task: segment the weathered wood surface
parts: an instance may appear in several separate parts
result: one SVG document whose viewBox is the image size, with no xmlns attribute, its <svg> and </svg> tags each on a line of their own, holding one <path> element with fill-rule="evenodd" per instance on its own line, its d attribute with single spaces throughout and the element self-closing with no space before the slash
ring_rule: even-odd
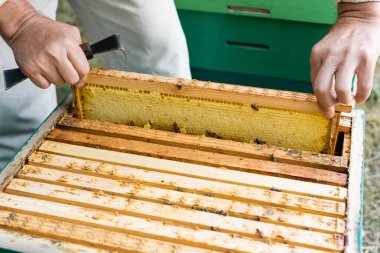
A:
<svg viewBox="0 0 380 253">
<path fill-rule="evenodd" d="M 263 243 L 259 240 L 234 234 L 230 234 L 204 229 L 173 225 L 169 223 L 131 216 L 91 209 L 86 207 L 82 207 L 25 197 L 6 194 L 0 194 L 0 205 L 3 209 L 16 212 L 21 211 L 31 215 L 62 220 L 62 221 L 73 222 L 115 232 L 122 232 L 137 236 L 141 236 L 157 240 L 163 240 L 169 242 L 182 244 L 184 245 L 201 247 L 212 250 L 227 250 L 231 249 L 240 252 L 250 252 L 254 249 L 259 249 Z M 270 250 L 275 250 L 275 252 L 282 252 L 287 248 L 295 249 L 291 245 L 277 244 L 272 243 L 266 246 L 270 246 Z M 299 252 L 309 252 L 307 248 L 301 249 L 300 247 Z M 344 245 L 336 245 L 340 251 Z M 332 239 L 335 243 L 339 242 L 339 240 Z"/>
<path fill-rule="evenodd" d="M 101 135 L 105 136 L 116 137 L 135 140 L 148 141 L 152 143 L 163 144 L 176 147 L 189 148 L 223 154 L 266 160 L 275 160 L 278 162 L 327 169 L 339 172 L 346 172 L 348 167 L 348 160 L 342 157 L 297 150 L 280 148 L 273 146 L 244 143 L 199 136 L 143 128 L 85 119 L 80 119 L 70 116 L 66 116 L 59 122 L 59 126 L 66 129 Z M 348 117 L 342 117 L 341 121 L 345 122 Z"/>
<path fill-rule="evenodd" d="M 339 132 L 349 133 L 351 132 L 352 124 L 352 117 L 345 115 L 344 117 L 342 114 L 339 124 Z"/>
<path fill-rule="evenodd" d="M 348 159 L 350 158 L 351 150 L 351 143 L 352 145 L 351 138 L 352 134 L 350 133 L 344 133 L 343 145 L 342 150 L 342 157 L 346 157 Z"/>
<path fill-rule="evenodd" d="M 106 162 L 114 164 L 143 168 L 150 170 L 165 172 L 173 174 L 190 176 L 198 178 L 207 179 L 215 181 L 231 183 L 248 186 L 254 186 L 267 189 L 277 188 L 284 192 L 293 193 L 310 196 L 317 196 L 328 199 L 342 201 L 346 200 L 347 189 L 339 186 L 333 186 L 319 183 L 307 182 L 291 179 L 270 176 L 231 170 L 226 169 L 167 160 L 137 155 L 81 146 L 64 143 L 50 141 L 46 141 L 41 145 L 40 150 L 45 152 L 64 155 L 73 157 L 89 159 L 95 161 Z"/>
<path fill-rule="evenodd" d="M 194 252 L 205 253 L 218 252 L 178 244 L 141 237 L 128 235 L 123 233 L 117 232 L 76 224 L 72 222 L 42 217 L 21 213 L 0 210 L 0 227 L 7 228 L 14 231 L 22 232 L 36 236 L 51 238 L 51 244 L 56 244 L 60 245 L 65 243 L 58 240 L 77 244 L 81 244 L 87 246 L 92 246 L 109 251 L 126 252 L 188 252 L 186 253 Z M 91 252 L 97 250 L 94 248 L 87 248 L 84 252 Z M 71 252 L 79 252 L 76 248 L 71 246 Z M 44 248 L 37 248 L 36 251 L 41 252 Z"/>
<path fill-rule="evenodd" d="M 343 217 L 346 205 L 342 202 L 307 197 L 278 192 L 277 188 L 271 191 L 239 186 L 233 186 L 226 184 L 217 183 L 203 184 L 192 186 L 180 185 L 175 187 L 177 191 L 168 189 L 162 189 L 139 183 L 134 183 L 125 178 L 117 180 L 113 179 L 101 178 L 95 176 L 83 175 L 75 173 L 44 168 L 27 165 L 20 173 L 19 177 L 25 179 L 43 182 L 53 182 L 57 184 L 74 187 L 79 183 L 81 188 L 99 190 L 112 194 L 122 196 L 137 197 L 155 202 L 159 201 L 163 202 L 168 201 L 182 204 L 194 202 L 195 207 L 200 200 L 196 194 L 209 196 L 210 195 L 221 198 L 249 203 L 256 203 L 274 205 L 272 206 L 286 207 L 292 210 L 301 211 L 326 215 L 334 217 Z"/>
<path fill-rule="evenodd" d="M 352 113 L 353 122 L 352 123 L 352 133 L 345 135 L 346 142 L 344 154 L 350 157 L 350 163 L 349 174 L 350 178 L 348 187 L 349 199 L 347 207 L 346 244 L 345 253 L 352 253 L 361 252 L 361 242 L 363 215 L 363 192 L 364 170 L 363 164 L 364 162 L 364 137 L 365 133 L 364 129 L 365 125 L 365 115 L 363 110 L 358 110 Z M 349 149 L 349 153 L 346 153 Z"/>
<path fill-rule="evenodd" d="M 130 215 L 175 224 L 205 229 L 209 229 L 227 233 L 238 234 L 249 237 L 258 237 L 257 231 L 261 231 L 262 235 L 268 238 L 272 241 L 285 242 L 296 245 L 324 245 L 334 249 L 341 249 L 344 243 L 344 239 L 343 235 L 334 234 L 333 235 L 301 229 L 291 228 L 285 226 L 270 224 L 252 220 L 244 219 L 196 210 L 191 210 L 167 204 L 151 203 L 152 202 L 116 197 L 106 194 L 98 194 L 91 192 L 72 188 L 68 189 L 63 187 L 24 181 L 20 181 L 14 180 L 8 187 L 6 192 L 18 195 L 32 197 L 87 207 L 106 211 L 117 212 L 120 214 Z"/>
<path fill-rule="evenodd" d="M 330 145 L 329 148 L 330 148 L 329 153 L 330 155 L 334 155 L 338 139 L 340 122 L 341 120 L 341 114 L 339 111 L 338 114 L 337 112 L 332 120 L 331 125 Z"/>
<path fill-rule="evenodd" d="M 0 248 L 2 250 L 8 250 L 6 252 L 27 252 L 50 253 L 117 253 L 113 251 L 101 249 L 97 247 L 84 245 L 82 244 L 68 242 L 60 239 L 54 239 L 54 236 L 37 236 L 38 232 L 31 229 L 27 231 L 20 229 L 16 226 L 12 227 L 8 225 L 11 223 L 12 219 L 8 219 L 6 223 L 0 223 L 0 233 L 1 237 Z M 16 217 L 14 212 L 0 211 L 9 217 Z M 24 226 L 25 227 L 26 222 L 25 220 Z M 39 228 L 40 231 L 44 229 Z"/>
<path fill-rule="evenodd" d="M 268 175 L 280 176 L 284 178 L 291 178 L 342 186 L 347 186 L 347 174 L 321 169 L 296 165 L 280 163 L 272 161 L 265 161 L 257 159 L 228 155 L 178 147 L 173 147 L 161 144 L 150 143 L 146 142 L 106 136 L 97 135 L 67 130 L 55 129 L 49 134 L 48 139 L 77 145 L 94 147 L 104 149 L 130 153 L 154 157 L 179 161 L 227 168 L 241 171 L 252 172 Z"/>
<path fill-rule="evenodd" d="M 79 173 L 85 173 L 91 176 L 85 176 L 51 170 L 46 170 L 36 167 L 26 167 L 19 177 L 44 182 L 56 183 L 67 186 L 76 187 L 76 183 L 80 183 L 81 187 L 98 191 L 104 191 L 114 195 L 125 196 L 133 196 L 139 199 L 163 203 L 167 202 L 189 208 L 193 208 L 215 212 L 222 210 L 232 216 L 261 220 L 273 223 L 285 223 L 291 226 L 338 232 L 344 231 L 344 221 L 338 217 L 343 217 L 345 208 L 344 203 L 335 202 L 273 191 L 237 186 L 222 183 L 165 174 L 126 167 L 95 163 L 76 159 L 67 159 L 55 157 L 53 161 L 63 161 L 60 165 L 49 165 L 49 163 L 40 163 L 34 156 L 31 163 Z M 107 179 L 100 179 L 92 176 L 103 176 Z M 328 217 L 315 214 L 331 215 L 337 217 Z M 138 189 L 141 184 L 145 185 L 142 189 Z"/>
</svg>

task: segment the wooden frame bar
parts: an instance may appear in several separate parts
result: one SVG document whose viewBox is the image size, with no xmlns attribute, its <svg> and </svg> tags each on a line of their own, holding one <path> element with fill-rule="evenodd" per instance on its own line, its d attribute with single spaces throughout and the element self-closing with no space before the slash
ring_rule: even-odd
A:
<svg viewBox="0 0 380 253">
<path fill-rule="evenodd" d="M 275 177 L 238 171 L 229 170 L 207 166 L 186 163 L 155 158 L 131 154 L 74 145 L 63 143 L 49 141 L 45 141 L 41 146 L 39 150 L 44 152 L 56 154 L 61 154 L 72 157 L 89 159 L 90 160 L 115 164 L 135 167 L 164 172 L 169 172 L 173 174 L 190 176 L 217 181 L 231 183 L 248 186 L 254 186 L 267 189 L 277 187 L 284 192 L 318 196 L 323 198 L 341 201 L 345 201 L 347 192 L 346 188 L 338 186 L 334 186 L 309 182 L 305 182 L 291 179 Z"/>
<path fill-rule="evenodd" d="M 334 185 L 343 186 L 347 186 L 347 174 L 321 169 L 296 165 L 282 164 L 272 161 L 262 161 L 262 160 L 229 155 L 208 152 L 200 150 L 177 147 L 173 147 L 165 145 L 125 139 L 113 137 L 96 135 L 67 130 L 55 129 L 48 136 L 48 140 L 56 141 L 78 145 L 98 148 L 147 156 L 178 161 L 225 168 L 248 172 L 252 172 L 267 175 L 272 175 L 321 183 L 326 183 Z"/>
<path fill-rule="evenodd" d="M 21 252 L 28 252 L 51 253 L 66 253 L 79 252 L 83 253 L 87 252 L 96 253 L 108 253 L 111 251 L 88 246 L 81 245 L 76 243 L 71 243 L 55 238 L 50 234 L 43 237 L 35 235 L 37 231 L 33 231 L 29 235 L 29 231 L 24 230 L 19 228 L 19 226 L 13 226 L 11 218 L 6 220 L 8 221 L 0 223 L 1 246 L 1 250 L 3 253 L 10 252 L 8 253 Z M 16 213 L 10 212 L 0 211 L 1 214 L 9 215 L 6 217 L 14 217 Z M 39 229 L 41 230 L 41 226 Z"/>
<path fill-rule="evenodd" d="M 221 210 L 229 214 L 229 216 L 261 221 L 269 223 L 286 225 L 287 226 L 329 233 L 344 233 L 345 229 L 345 221 L 342 219 L 290 210 L 286 208 L 276 207 L 269 205 L 264 205 L 235 201 L 208 196 L 189 194 L 188 193 L 180 194 L 175 191 L 164 191 L 160 193 L 159 189 L 152 188 L 141 193 L 134 193 L 134 201 L 149 201 L 152 203 L 174 204 L 180 207 L 209 212 L 210 213 L 220 213 Z M 110 194 L 95 188 L 86 188 L 86 190 L 71 187 L 69 178 L 66 177 L 67 182 L 64 184 L 57 184 L 53 181 L 39 181 L 36 179 L 33 181 L 21 179 L 14 179 L 10 185 L 10 187 L 16 184 L 17 186 L 22 188 L 27 186 L 32 187 L 53 187 L 60 189 L 50 194 L 63 193 L 67 192 L 71 194 L 75 191 L 85 192 L 91 190 L 96 197 L 109 196 L 118 196 L 114 191 Z M 10 192 L 11 188 L 7 188 L 7 192 Z M 151 192 L 154 194 L 142 194 Z"/>
<path fill-rule="evenodd" d="M 148 141 L 151 143 L 163 144 L 176 147 L 189 148 L 205 151 L 229 155 L 265 160 L 275 160 L 279 162 L 324 169 L 332 170 L 338 172 L 347 172 L 348 166 L 348 160 L 342 157 L 291 149 L 284 149 L 273 146 L 243 143 L 206 137 L 207 136 L 197 136 L 172 132 L 169 132 L 143 128 L 84 119 L 80 119 L 67 115 L 61 119 L 58 126 L 61 128 L 74 131 L 105 136 L 135 140 L 144 141 Z"/>
<path fill-rule="evenodd" d="M 158 248 L 165 252 L 171 252 L 175 250 L 178 252 L 215 252 L 213 251 L 171 243 L 135 236 L 128 235 L 121 233 L 109 231 L 97 228 L 93 228 L 64 221 L 58 221 L 53 219 L 29 215 L 7 211 L 0 211 L 0 227 L 2 227 L 17 231 L 28 233 L 42 237 L 47 237 L 52 239 L 51 241 L 61 247 L 65 244 L 67 249 L 71 248 L 72 252 L 77 252 L 81 247 L 76 245 L 83 245 L 90 248 L 85 248 L 80 251 L 87 252 L 103 251 L 132 252 L 155 252 Z M 36 248 L 35 251 L 41 252 L 42 248 Z M 98 250 L 90 246 L 95 246 L 101 250 Z M 28 247 L 24 252 L 31 251 Z M 69 241 L 69 244 L 60 240 Z M 54 252 L 49 249 L 45 252 Z"/>
<path fill-rule="evenodd" d="M 330 147 L 329 154 L 334 155 L 338 139 L 340 123 L 341 119 L 341 113 L 339 112 L 337 113 L 336 113 L 332 121 L 331 126 L 331 131 L 330 144 L 329 149 Z"/>
<path fill-rule="evenodd" d="M 36 183 L 25 181 L 12 181 L 5 192 L 17 195 L 31 197 L 92 208 L 105 211 L 116 212 L 120 214 L 129 215 L 160 221 L 168 222 L 174 225 L 181 225 L 206 229 L 210 229 L 233 234 L 238 234 L 249 237 L 256 236 L 258 229 L 266 237 L 272 241 L 285 242 L 291 245 L 298 245 L 302 246 L 310 243 L 312 237 L 312 245 L 329 245 L 330 249 L 338 250 L 342 250 L 344 239 L 343 235 L 333 234 L 333 235 L 302 229 L 291 228 L 284 226 L 265 223 L 253 220 L 241 219 L 229 216 L 178 207 L 170 205 L 138 200 L 127 199 L 105 194 L 95 194 L 92 192 L 75 189 L 66 189 L 63 187 L 45 184 Z"/>
<path fill-rule="evenodd" d="M 363 217 L 363 194 L 364 172 L 363 168 L 364 158 L 364 128 L 365 116 L 364 112 L 360 110 L 357 110 L 352 113 L 352 129 L 351 133 L 345 137 L 349 138 L 350 148 L 349 153 L 344 152 L 348 149 L 343 150 L 345 155 L 350 155 L 349 182 L 348 188 L 349 200 L 347 208 L 347 223 L 346 228 L 348 232 L 346 242 L 345 253 L 350 253 L 361 252 L 361 237 Z M 349 143 L 346 141 L 346 149 Z"/>
<path fill-rule="evenodd" d="M 344 115 L 342 115 L 341 118 L 339 126 L 339 132 L 349 133 L 351 132 L 352 124 L 352 117 Z"/>
<path fill-rule="evenodd" d="M 110 179 L 102 177 L 82 175 L 75 173 L 27 165 L 19 174 L 19 178 L 49 183 L 53 182 L 60 185 L 74 187 L 79 183 L 81 188 L 105 192 L 123 197 L 127 196 L 131 196 L 155 202 L 159 201 L 164 202 L 174 202 L 177 204 L 190 206 L 195 204 L 196 208 L 200 202 L 199 197 L 191 196 L 191 194 L 210 195 L 224 199 L 240 201 L 248 203 L 259 203 L 288 208 L 292 210 L 321 214 L 334 217 L 343 217 L 346 207 L 346 203 L 290 194 L 276 191 L 266 190 L 218 183 L 195 181 L 201 185 L 194 185 L 186 186 L 182 184 L 175 186 L 177 191 L 168 189 L 162 189 L 145 185 L 140 188 L 141 184 L 129 182 L 127 177 L 120 180 Z M 180 188 L 180 193 L 177 192 Z"/>
<path fill-rule="evenodd" d="M 223 250 L 234 249 L 238 252 L 250 252 L 250 249 L 259 247 L 263 242 L 249 238 L 226 234 L 220 232 L 205 230 L 198 228 L 182 227 L 176 226 L 162 222 L 146 219 L 100 211 L 86 208 L 52 202 L 5 194 L 0 194 L 0 202 L 3 209 L 16 212 L 25 212 L 32 215 L 58 219 L 70 222 L 74 221 L 78 224 L 89 225 L 95 227 L 118 232 L 125 232 L 132 235 L 143 236 L 151 239 L 155 239 L 179 243 L 184 245 L 201 247 L 212 250 Z M 269 245 L 275 249 L 277 245 L 284 250 L 287 248 L 292 249 L 293 247 L 279 244 Z M 312 249 L 300 248 L 298 252 L 308 252 Z"/>
<path fill-rule="evenodd" d="M 281 108 L 289 110 L 297 111 L 301 108 L 303 112 L 320 113 L 319 109 L 316 102 L 316 98 L 314 95 L 302 93 L 267 89 L 216 83 L 167 77 L 146 75 L 146 74 L 99 69 L 100 70 L 93 69 L 86 82 L 91 84 L 95 84 L 103 86 L 108 83 L 115 87 L 126 88 L 134 88 L 149 87 L 150 91 L 164 92 L 219 101 L 226 101 L 234 103 L 254 103 L 268 107 Z M 352 112 L 352 107 L 348 105 L 337 105 L 335 111 L 342 112 Z M 77 88 L 75 94 L 79 94 Z M 181 88 L 177 88 L 180 84 Z"/>
</svg>

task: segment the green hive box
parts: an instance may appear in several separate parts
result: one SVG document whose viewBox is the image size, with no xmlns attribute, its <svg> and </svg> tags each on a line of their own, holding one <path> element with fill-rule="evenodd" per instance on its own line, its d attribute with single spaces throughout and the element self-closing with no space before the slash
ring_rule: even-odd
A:
<svg viewBox="0 0 380 253">
<path fill-rule="evenodd" d="M 310 81 L 310 71 L 309 58 L 312 46 L 320 40 L 328 31 L 336 18 L 336 2 L 332 0 L 294 0 L 290 1 L 280 0 L 175 0 L 179 15 L 188 43 L 192 73 L 195 79 L 248 85 L 278 89 L 306 92 L 312 92 Z"/>
</svg>

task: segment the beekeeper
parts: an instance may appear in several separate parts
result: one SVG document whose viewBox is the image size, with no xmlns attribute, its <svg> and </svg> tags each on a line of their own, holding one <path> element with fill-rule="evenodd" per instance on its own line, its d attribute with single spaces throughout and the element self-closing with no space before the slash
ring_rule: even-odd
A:
<svg viewBox="0 0 380 253">
<path fill-rule="evenodd" d="M 51 83 L 60 86 L 67 82 L 81 86 L 89 68 L 88 62 L 78 45 L 82 42 L 77 28 L 69 25 L 54 21 L 57 7 L 57 0 L 32 0 L 28 1 L 20 0 L 0 0 L 0 33 L 3 39 L 0 38 L 0 58 L 3 64 L 3 69 L 10 69 L 19 66 L 30 79 L 23 82 L 0 96 L 0 169 L 15 154 L 18 149 L 56 106 L 56 100 L 55 87 Z M 104 0 L 100 1 L 96 0 L 86 1 L 79 0 L 70 2 L 94 41 L 104 38 L 114 33 L 121 33 L 124 44 L 128 51 L 128 61 L 119 53 L 109 53 L 101 55 L 104 66 L 108 68 L 125 70 L 186 78 L 191 78 L 186 41 L 172 0 L 130 0 L 122 1 Z"/>
<path fill-rule="evenodd" d="M 44 16 L 54 19 L 58 0 L 29 0 L 30 5 L 24 0 L 0 0 L 0 34 L 4 40 L 0 40 L 0 54 L 3 64 L 3 69 L 15 68 L 17 63 L 36 85 L 27 80 L 0 96 L 0 167 L 4 165 L 33 131 L 56 105 L 55 89 L 50 82 L 58 86 L 66 82 L 81 86 L 89 68 L 87 61 L 78 46 L 82 42 L 77 28 L 42 17 Z M 188 78 L 190 75 L 186 42 L 176 12 L 173 0 L 68 0 L 93 40 L 101 39 L 113 33 L 121 34 L 129 55 L 128 63 L 121 55 L 102 55 L 103 63 L 107 68 L 120 69 Z M 375 65 L 380 52 L 380 4 L 370 0 L 346 0 L 338 5 L 339 19 L 326 37 L 313 48 L 311 55 L 311 79 L 322 111 L 328 118 L 334 115 L 334 105 L 339 102 L 348 103 L 355 99 L 358 102 L 364 102 L 370 94 Z M 356 72 L 358 79 L 358 87 L 356 95 L 351 94 L 351 80 Z M 12 50 L 15 56 L 16 62 L 13 57 Z"/>
</svg>

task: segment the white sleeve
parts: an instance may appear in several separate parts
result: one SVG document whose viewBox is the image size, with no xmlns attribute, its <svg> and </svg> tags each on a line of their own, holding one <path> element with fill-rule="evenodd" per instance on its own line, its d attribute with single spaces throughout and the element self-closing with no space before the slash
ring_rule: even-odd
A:
<svg viewBox="0 0 380 253">
<path fill-rule="evenodd" d="M 8 0 L 0 0 L 0 8 L 4 3 Z"/>
</svg>

